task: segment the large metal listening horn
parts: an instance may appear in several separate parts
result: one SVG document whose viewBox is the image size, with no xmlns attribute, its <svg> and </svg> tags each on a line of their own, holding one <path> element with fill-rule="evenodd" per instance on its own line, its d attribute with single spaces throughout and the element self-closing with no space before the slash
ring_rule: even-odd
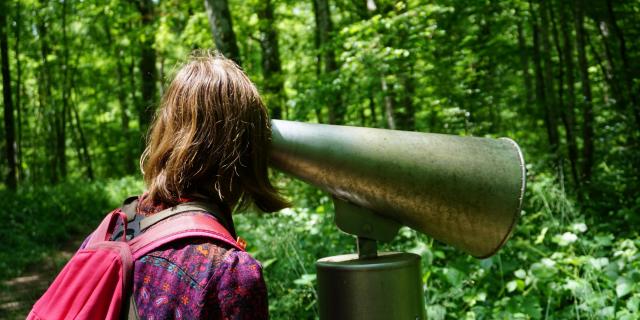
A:
<svg viewBox="0 0 640 320">
<path fill-rule="evenodd" d="M 353 205 L 366 209 L 381 217 L 416 230 L 479 258 L 491 256 L 505 243 L 518 219 L 525 186 L 525 165 L 520 149 L 514 141 L 505 138 L 499 139 L 469 137 L 356 127 L 302 123 L 289 121 L 272 120 L 271 165 L 277 169 L 316 186 Z"/>
</svg>

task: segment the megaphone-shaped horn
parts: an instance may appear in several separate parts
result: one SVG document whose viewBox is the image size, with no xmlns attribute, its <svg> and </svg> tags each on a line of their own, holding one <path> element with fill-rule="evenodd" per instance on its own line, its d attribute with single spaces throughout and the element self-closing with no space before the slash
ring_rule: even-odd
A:
<svg viewBox="0 0 640 320">
<path fill-rule="evenodd" d="M 271 163 L 273 167 L 314 185 L 341 199 L 421 232 L 479 258 L 491 256 L 505 243 L 518 218 L 525 188 L 525 169 L 523 157 L 517 144 L 509 139 L 492 139 L 355 127 L 303 123 L 290 121 L 272 120 L 272 132 Z"/>
</svg>

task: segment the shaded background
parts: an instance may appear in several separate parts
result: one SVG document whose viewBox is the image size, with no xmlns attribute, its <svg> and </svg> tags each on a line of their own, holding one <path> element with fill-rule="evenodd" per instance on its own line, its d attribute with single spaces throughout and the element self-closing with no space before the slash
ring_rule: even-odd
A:
<svg viewBox="0 0 640 320">
<path fill-rule="evenodd" d="M 175 68 L 194 49 L 216 48 L 240 64 L 261 90 L 273 118 L 489 137 L 509 136 L 520 143 L 527 159 L 529 184 L 524 215 L 514 237 L 496 257 L 478 261 L 405 228 L 386 249 L 412 251 L 423 256 L 423 277 L 429 316 L 434 319 L 487 318 L 632 318 L 640 303 L 637 223 L 640 204 L 640 51 L 640 1 L 601 0 L 543 1 L 306 0 L 207 0 L 55 1 L 15 0 L 0 3 L 0 35 L 4 106 L 1 147 L 0 223 L 0 317 L 20 317 L 103 214 L 129 194 L 143 191 L 137 161 L 144 144 L 144 136 L 164 88 Z M 314 261 L 323 256 L 353 251 L 354 240 L 338 232 L 331 222 L 333 208 L 326 194 L 275 173 L 276 182 L 297 206 L 266 217 L 251 212 L 236 217 L 238 228 L 249 240 L 249 250 L 263 262 L 270 292 L 270 308 L 273 319 L 316 318 Z"/>
</svg>

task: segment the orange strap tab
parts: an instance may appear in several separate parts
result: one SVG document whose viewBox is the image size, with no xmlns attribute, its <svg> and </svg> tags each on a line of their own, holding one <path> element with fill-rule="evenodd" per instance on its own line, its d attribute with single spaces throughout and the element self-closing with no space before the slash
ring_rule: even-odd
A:
<svg viewBox="0 0 640 320">
<path fill-rule="evenodd" d="M 237 237 L 236 242 L 236 244 L 244 250 L 245 250 L 246 246 L 247 246 L 247 242 L 242 238 L 241 237 Z"/>
</svg>

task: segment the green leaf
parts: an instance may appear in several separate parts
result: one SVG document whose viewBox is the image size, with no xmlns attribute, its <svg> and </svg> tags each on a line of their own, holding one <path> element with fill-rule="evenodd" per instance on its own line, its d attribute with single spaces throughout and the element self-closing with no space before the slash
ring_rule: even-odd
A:
<svg viewBox="0 0 640 320">
<path fill-rule="evenodd" d="M 617 279 L 616 284 L 616 294 L 618 298 L 624 297 L 625 296 L 631 292 L 633 284 L 630 280 L 624 277 L 621 277 Z"/>
<path fill-rule="evenodd" d="M 301 277 L 295 280 L 294 279 L 294 283 L 297 285 L 306 286 L 311 286 L 316 280 L 316 274 L 303 274 Z"/>
<path fill-rule="evenodd" d="M 262 268 L 265 269 L 266 269 L 275 262 L 277 261 L 277 258 L 272 258 L 267 260 L 263 262 L 262 263 Z"/>
<path fill-rule="evenodd" d="M 464 277 L 464 274 L 458 270 L 454 268 L 444 268 L 443 271 L 445 278 L 452 286 L 457 287 L 461 285 Z"/>
</svg>

